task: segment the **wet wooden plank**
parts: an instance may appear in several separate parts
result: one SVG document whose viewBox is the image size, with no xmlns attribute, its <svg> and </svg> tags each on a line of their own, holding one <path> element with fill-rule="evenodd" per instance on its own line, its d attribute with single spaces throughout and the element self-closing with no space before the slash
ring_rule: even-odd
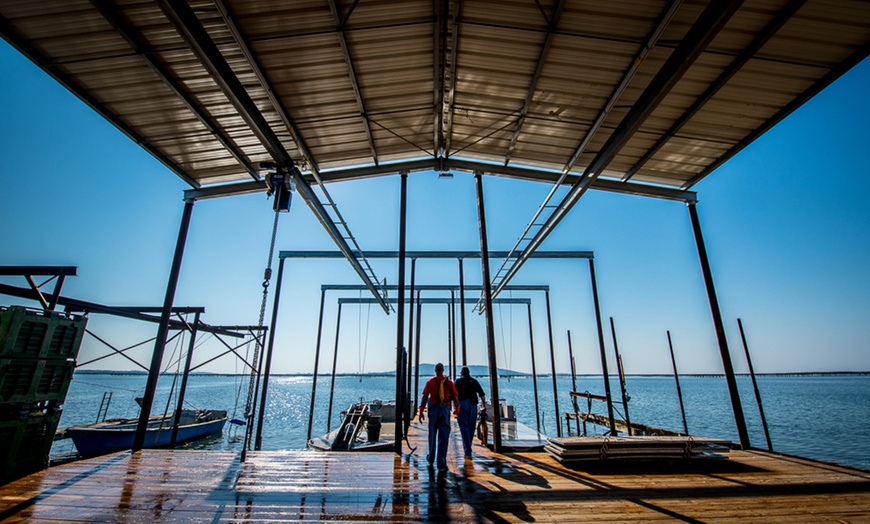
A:
<svg viewBox="0 0 870 524">
<path fill-rule="evenodd" d="M 425 459 L 427 435 L 424 426 L 414 423 L 409 441 L 418 450 L 400 455 L 384 453 L 251 452 L 244 464 L 234 452 L 146 450 L 137 454 L 121 453 L 52 468 L 0 487 L 0 522 L 202 522 L 327 520 L 409 522 L 438 521 L 519 522 L 535 521 L 584 522 L 731 521 L 742 518 L 773 522 L 870 521 L 870 472 L 766 452 L 733 450 L 728 460 L 603 464 L 586 464 L 571 470 L 544 453 L 495 454 L 475 443 L 473 459 L 464 460 L 456 431 L 449 455 L 450 470 L 444 474 L 429 469 Z"/>
</svg>

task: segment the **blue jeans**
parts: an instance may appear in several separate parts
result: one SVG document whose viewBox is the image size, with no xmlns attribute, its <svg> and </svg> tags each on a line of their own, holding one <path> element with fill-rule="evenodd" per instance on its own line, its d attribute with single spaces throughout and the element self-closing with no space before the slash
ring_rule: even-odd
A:
<svg viewBox="0 0 870 524">
<path fill-rule="evenodd" d="M 458 423 L 465 455 L 470 456 L 472 452 L 472 440 L 477 418 L 477 414 L 476 405 L 470 400 L 462 400 L 460 403 L 460 411 L 458 419 Z"/>
<path fill-rule="evenodd" d="M 428 404 L 429 428 L 429 436 L 427 460 L 431 466 L 435 460 L 433 453 L 437 451 L 437 467 L 440 469 L 447 469 L 447 462 L 446 458 L 450 431 L 450 405 Z"/>
</svg>

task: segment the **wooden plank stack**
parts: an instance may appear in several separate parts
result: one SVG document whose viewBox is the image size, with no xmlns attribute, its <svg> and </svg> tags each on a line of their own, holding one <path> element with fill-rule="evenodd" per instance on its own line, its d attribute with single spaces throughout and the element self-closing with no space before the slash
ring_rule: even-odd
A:
<svg viewBox="0 0 870 524">
<path fill-rule="evenodd" d="M 608 437 L 595 436 L 585 437 L 550 438 L 544 449 L 555 459 L 562 464 L 569 465 L 573 463 L 591 461 L 623 460 L 679 459 L 703 457 L 708 457 L 729 451 L 731 443 L 724 440 L 687 436 L 623 437 Z"/>
</svg>

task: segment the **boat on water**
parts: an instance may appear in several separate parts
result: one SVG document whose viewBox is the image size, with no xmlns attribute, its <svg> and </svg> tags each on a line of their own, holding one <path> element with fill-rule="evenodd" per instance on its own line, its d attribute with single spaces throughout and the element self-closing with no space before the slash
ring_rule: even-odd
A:
<svg viewBox="0 0 870 524">
<path fill-rule="evenodd" d="M 329 432 L 321 437 L 312 438 L 309 442 L 309 447 L 321 451 L 388 451 L 394 449 L 395 437 L 396 405 L 394 401 L 387 401 L 375 400 L 371 402 L 361 401 L 350 406 L 347 410 L 342 412 L 342 422 L 338 428 Z"/>
<path fill-rule="evenodd" d="M 91 457 L 132 448 L 139 419 L 118 418 L 120 419 L 110 419 L 100 423 L 69 427 L 65 431 L 73 441 L 80 455 L 84 457 Z M 227 420 L 227 412 L 223 410 L 182 410 L 176 438 L 176 444 L 194 441 L 212 434 L 221 433 Z M 166 416 L 153 417 L 149 422 L 144 441 L 144 448 L 169 447 L 172 434 L 173 413 Z"/>
</svg>

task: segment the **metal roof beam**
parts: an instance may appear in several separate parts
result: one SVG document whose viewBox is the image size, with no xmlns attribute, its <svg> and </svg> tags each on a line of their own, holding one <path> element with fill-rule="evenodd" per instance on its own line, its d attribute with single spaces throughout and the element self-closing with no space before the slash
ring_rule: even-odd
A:
<svg viewBox="0 0 870 524">
<path fill-rule="evenodd" d="M 321 286 L 321 291 L 328 291 L 332 290 L 341 291 L 357 291 L 363 289 L 363 286 L 351 284 L 326 284 Z M 415 290 L 424 291 L 454 291 L 459 289 L 459 285 L 415 285 Z M 507 291 L 549 291 L 551 286 L 545 285 L 518 285 L 505 287 Z M 482 285 L 465 285 L 463 289 L 470 290 L 482 290 Z M 387 288 L 391 290 L 399 288 L 397 285 L 388 285 Z"/>
<path fill-rule="evenodd" d="M 479 171 L 489 174 L 527 180 L 552 183 L 559 174 L 555 172 L 512 166 L 506 166 L 461 159 L 433 159 L 432 158 L 357 168 L 342 169 L 319 173 L 323 182 L 331 182 L 397 174 L 402 171 L 434 171 L 439 172 L 447 170 L 470 172 Z M 593 183 L 590 189 L 684 202 L 697 202 L 697 194 L 692 191 L 628 182 L 623 182 L 598 178 Z M 212 186 L 184 191 L 184 200 L 198 200 L 266 191 L 265 183 L 261 181 L 249 181 L 247 182 Z M 579 176 L 569 174 L 562 181 L 562 185 L 572 185 L 579 180 Z"/>
<path fill-rule="evenodd" d="M 566 175 L 573 167 L 603 123 L 642 64 L 651 49 L 657 44 L 658 40 L 682 3 L 682 0 L 672 0 L 654 29 L 640 49 L 609 98 L 562 171 Z"/>
<path fill-rule="evenodd" d="M 223 20 L 246 59 L 248 63 L 268 97 L 273 107 L 280 117 L 290 133 L 301 155 L 312 171 L 319 171 L 318 165 L 304 139 L 297 129 L 293 119 L 276 94 L 274 88 L 247 43 L 246 39 L 237 25 L 224 0 L 213 0 Z"/>
<path fill-rule="evenodd" d="M 406 251 L 406 258 L 437 259 L 477 258 L 481 256 L 479 251 Z M 342 253 L 334 251 L 306 250 L 281 250 L 278 258 L 340 258 Z M 592 251 L 541 251 L 530 255 L 534 258 L 563 259 L 592 259 L 594 255 Z M 367 251 L 363 253 L 367 258 L 396 258 L 400 255 L 398 251 Z M 490 257 L 503 257 L 509 253 L 505 251 L 489 251 Z"/>
<path fill-rule="evenodd" d="M 160 5 L 169 19 L 173 21 L 180 34 L 190 47 L 272 157 L 279 165 L 287 167 L 293 174 L 298 192 L 311 209 L 362 280 L 387 312 L 388 306 L 383 300 L 375 285 L 365 271 L 331 218 L 309 184 L 297 169 L 293 169 L 294 162 L 225 59 L 187 2 L 183 0 L 160 0 Z"/>
<path fill-rule="evenodd" d="M 442 41 L 440 77 L 441 90 L 440 111 L 440 122 L 439 127 L 441 131 L 440 143 L 441 149 L 435 151 L 437 157 L 449 157 L 452 145 L 452 132 L 454 112 L 454 102 L 459 31 L 459 21 L 462 3 L 455 0 L 444 0 L 443 23 L 444 31 Z"/>
<path fill-rule="evenodd" d="M 592 184 L 679 80 L 742 4 L 742 0 L 713 0 L 703 11 L 687 33 L 596 156 L 559 204 L 557 208 L 541 227 L 509 269 L 493 291 L 493 297 L 497 295 L 516 273 L 529 257 L 541 244 Z"/>
<path fill-rule="evenodd" d="M 528 88 L 522 109 L 513 134 L 506 151 L 504 165 L 508 165 L 525 121 L 528 111 L 535 94 L 545 61 L 550 49 L 564 4 L 563 0 L 558 0 L 553 8 L 553 14 L 552 18 L 547 19 L 547 31 L 546 36 L 538 57 L 537 64 Z M 543 16 L 544 15 L 546 19 L 546 14 L 541 7 Z"/>
<path fill-rule="evenodd" d="M 413 298 L 407 296 L 403 302 L 412 304 L 418 301 L 423 304 L 436 304 L 447 305 L 461 302 L 459 298 L 454 299 L 443 297 Z M 374 303 L 374 299 L 366 298 L 342 297 L 337 300 L 339 305 L 348 304 L 370 304 Z M 515 304 L 530 305 L 532 300 L 528 298 L 504 298 L 492 300 L 493 304 Z M 463 300 L 465 304 L 471 304 L 475 303 L 475 299 L 467 298 Z M 390 298 L 389 303 L 398 303 L 398 298 Z"/>
<path fill-rule="evenodd" d="M 870 56 L 870 42 L 867 42 L 836 67 L 830 71 L 751 133 L 742 139 L 718 159 L 693 178 L 681 186 L 681 188 L 691 188 L 771 128 L 780 122 L 794 111 L 828 86 L 849 70 Z"/>
<path fill-rule="evenodd" d="M 674 123 L 659 139 L 622 177 L 622 181 L 628 181 L 672 138 L 673 138 L 686 123 L 748 62 L 808 0 L 792 0 L 786 7 L 777 12 L 771 21 L 753 40 L 711 84 Z"/>
<path fill-rule="evenodd" d="M 46 57 L 33 45 L 31 41 L 23 37 L 11 28 L 5 18 L 0 18 L 0 35 L 11 45 L 96 112 L 104 118 L 193 188 L 199 188 L 200 184 L 188 174 L 177 164 L 141 135 L 123 121 L 121 117 L 106 107 L 77 82 L 50 58 Z"/>
<path fill-rule="evenodd" d="M 349 49 L 344 32 L 344 24 L 346 20 L 342 21 L 335 0 L 329 0 L 328 4 L 333 17 L 335 28 L 345 60 L 355 97 L 369 145 L 374 163 L 378 164 L 379 160 L 367 114 L 359 86 Z"/>
<path fill-rule="evenodd" d="M 123 19 L 114 5 L 104 0 L 91 0 L 91 2 L 100 13 L 118 32 L 127 42 L 136 54 L 143 59 L 146 63 L 161 79 L 231 155 L 251 176 L 255 181 L 260 179 L 259 173 L 247 157 L 204 111 L 182 85 L 174 78 L 168 68 L 156 60 L 150 50 L 150 44 L 137 35 L 127 22 Z"/>
<path fill-rule="evenodd" d="M 44 297 L 56 302 L 70 312 L 78 312 L 102 314 L 106 314 L 134 320 L 156 323 L 160 322 L 160 317 L 150 315 L 145 312 L 156 309 L 145 307 L 121 307 L 109 306 L 47 293 Z M 0 283 L 0 294 L 36 301 L 39 301 L 38 293 L 30 289 L 18 287 Z M 240 338 L 245 336 L 234 332 L 200 323 L 200 330 Z M 204 311 L 204 308 L 186 307 L 173 307 L 172 312 L 187 312 Z M 170 320 L 169 325 L 171 329 L 186 329 L 186 324 L 175 320 Z"/>
</svg>

